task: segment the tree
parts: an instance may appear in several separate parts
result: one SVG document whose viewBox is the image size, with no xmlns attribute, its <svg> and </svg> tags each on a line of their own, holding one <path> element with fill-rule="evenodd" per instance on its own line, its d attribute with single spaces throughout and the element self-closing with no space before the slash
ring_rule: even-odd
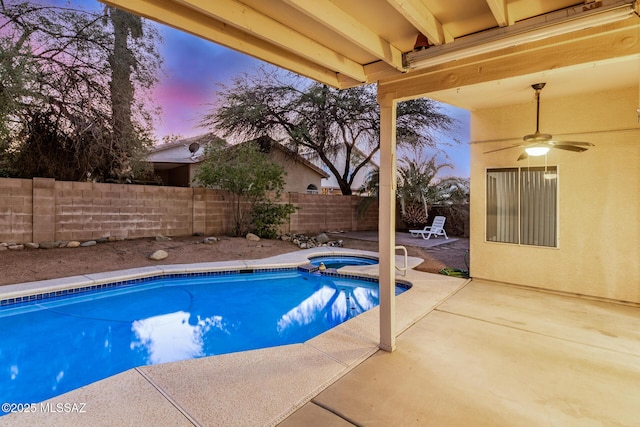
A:
<svg viewBox="0 0 640 427">
<path fill-rule="evenodd" d="M 234 224 L 233 234 L 237 236 L 244 235 L 250 229 L 254 215 L 258 215 L 260 220 L 256 231 L 264 237 L 273 237 L 267 234 L 273 231 L 273 225 L 279 225 L 278 221 L 289 216 L 294 210 L 293 205 L 285 204 L 285 208 L 279 207 L 268 199 L 268 193 L 272 192 L 278 199 L 284 187 L 284 179 L 285 171 L 283 167 L 271 161 L 261 148 L 261 144 L 252 141 L 229 147 L 222 143 L 209 145 L 205 151 L 205 159 L 196 176 L 196 181 L 207 187 L 220 189 L 229 192 L 231 196 L 229 202 L 232 208 Z"/>
<path fill-rule="evenodd" d="M 135 138 L 131 109 L 134 99 L 134 87 L 130 77 L 136 68 L 136 59 L 128 44 L 128 39 L 138 40 L 143 36 L 142 21 L 139 16 L 133 15 L 119 9 L 107 6 L 105 10 L 113 26 L 114 37 L 113 42 L 113 49 L 108 56 L 107 60 L 111 71 L 111 79 L 109 83 L 109 89 L 111 105 L 111 124 L 113 131 L 114 142 L 122 144 Z"/>
<path fill-rule="evenodd" d="M 318 160 L 336 177 L 343 195 L 351 194 L 353 183 L 357 173 L 371 161 L 380 148 L 380 115 L 374 86 L 361 86 L 344 90 L 338 90 L 287 73 L 283 75 L 278 72 L 262 68 L 254 76 L 245 74 L 235 78 L 229 85 L 223 85 L 218 94 L 220 102 L 212 107 L 210 112 L 203 117 L 201 124 L 221 132 L 223 136 L 249 139 L 261 135 L 268 135 L 309 159 Z M 435 132 L 450 130 L 454 124 L 453 119 L 440 112 L 438 104 L 430 99 L 420 99 L 399 103 L 397 110 L 397 147 L 437 147 Z M 344 165 L 336 160 L 341 156 L 344 160 Z"/>
<path fill-rule="evenodd" d="M 420 227 L 427 224 L 429 206 L 440 205 L 469 204 L 469 179 L 457 177 L 450 177 L 438 178 L 438 174 L 442 169 L 454 166 L 449 163 L 437 163 L 437 155 L 428 158 L 422 150 L 415 150 L 414 152 L 399 159 L 398 164 L 398 184 L 396 195 L 400 205 L 402 219 L 409 227 Z M 371 205 L 378 200 L 379 192 L 379 171 L 375 170 L 370 173 L 362 189 L 369 196 L 360 200 L 358 207 L 358 213 L 362 216 Z"/>
<path fill-rule="evenodd" d="M 135 178 L 137 161 L 142 159 L 151 139 L 154 112 L 144 105 L 145 95 L 157 81 L 156 76 L 162 62 L 154 47 L 159 37 L 156 30 L 137 17 L 107 7 L 105 13 L 26 2 L 0 0 L 0 96 L 3 105 L 0 109 L 0 165 L 6 174 L 22 177 L 43 176 L 66 180 L 116 180 L 122 182 Z"/>
<path fill-rule="evenodd" d="M 415 157 L 404 157 L 398 160 L 398 189 L 397 193 L 400 203 L 401 213 L 403 221 L 408 225 L 413 227 L 422 224 L 426 224 L 428 215 L 428 200 L 432 200 L 429 197 L 433 191 L 433 181 L 440 170 L 446 167 L 453 167 L 450 163 L 436 164 L 436 154 L 428 159 L 418 155 Z"/>
<path fill-rule="evenodd" d="M 411 155 L 399 159 L 398 172 L 398 185 L 397 196 L 400 202 L 402 219 L 409 227 L 417 227 L 427 224 L 429 205 L 468 202 L 469 193 L 468 180 L 457 177 L 438 178 L 437 176 L 442 169 L 454 167 L 449 163 L 438 163 L 436 154 L 427 159 L 423 151 L 417 150 Z"/>
</svg>

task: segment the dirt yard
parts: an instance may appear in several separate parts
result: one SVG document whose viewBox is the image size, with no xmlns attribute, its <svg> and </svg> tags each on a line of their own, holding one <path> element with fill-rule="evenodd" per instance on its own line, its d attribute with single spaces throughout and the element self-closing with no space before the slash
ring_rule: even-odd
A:
<svg viewBox="0 0 640 427">
<path fill-rule="evenodd" d="M 74 248 L 7 250 L 0 251 L 0 285 L 10 284 L 116 270 L 160 264 L 176 264 L 232 260 L 259 259 L 299 250 L 294 244 L 278 240 L 262 240 L 258 242 L 251 242 L 243 238 L 225 238 L 211 245 L 202 243 L 204 237 L 181 237 L 162 242 L 149 238 L 102 243 L 94 246 Z M 409 255 L 419 257 L 425 260 L 417 269 L 423 271 L 437 273 L 442 267 L 452 267 L 466 269 L 464 255 L 468 247 L 468 239 L 461 239 L 456 241 L 431 248 L 407 247 Z M 377 252 L 379 247 L 377 242 L 339 237 L 347 248 L 367 250 Z M 169 257 L 161 261 L 151 261 L 147 257 L 159 248 L 168 252 Z"/>
</svg>

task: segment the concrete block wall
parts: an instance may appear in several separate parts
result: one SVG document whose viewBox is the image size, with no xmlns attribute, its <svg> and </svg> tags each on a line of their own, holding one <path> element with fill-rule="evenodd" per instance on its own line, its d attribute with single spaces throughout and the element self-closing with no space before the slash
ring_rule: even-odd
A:
<svg viewBox="0 0 640 427">
<path fill-rule="evenodd" d="M 207 189 L 203 188 L 193 188 L 192 205 L 192 217 L 193 225 L 192 223 L 193 233 L 207 233 L 207 205 L 206 201 L 207 193 Z"/>
<path fill-rule="evenodd" d="M 201 188 L 153 186 L 57 181 L 53 179 L 35 178 L 31 180 L 0 178 L 0 242 L 14 242 L 18 243 L 75 240 L 88 240 L 111 236 L 130 238 L 151 237 L 160 234 L 168 236 L 181 236 L 203 233 L 207 235 L 225 235 L 231 233 L 233 226 L 233 215 L 229 202 L 230 195 L 221 191 Z M 287 193 L 280 199 L 300 207 L 287 223 L 282 225 L 281 232 L 316 234 L 324 231 L 377 230 L 378 206 L 372 206 L 364 218 L 359 218 L 357 212 L 358 196 L 335 196 Z"/>
<path fill-rule="evenodd" d="M 292 232 L 306 234 L 313 234 L 327 230 L 327 213 L 325 210 L 327 203 L 324 199 L 334 196 L 302 194 L 298 193 L 288 193 L 288 202 L 300 208 L 295 213 L 291 215 L 289 228 Z"/>
<path fill-rule="evenodd" d="M 368 204 L 367 208 L 361 216 L 359 213 L 359 205 L 364 198 L 353 196 L 355 197 L 351 197 L 351 202 L 352 222 L 353 226 L 352 231 L 365 231 L 376 230 L 378 229 L 379 205 L 377 201 Z"/>
<path fill-rule="evenodd" d="M 32 180 L 0 178 L 0 242 L 14 242 L 19 243 L 31 241 L 33 233 L 33 184 Z"/>
<path fill-rule="evenodd" d="M 229 202 L 230 195 L 222 191 L 207 189 L 205 189 L 205 207 L 206 213 L 205 234 L 210 235 L 223 235 L 228 234 L 232 231 L 233 225 L 233 217 L 231 208 Z"/>
<path fill-rule="evenodd" d="M 33 194 L 32 195 L 32 233 L 33 231 L 32 242 L 54 241 L 56 226 L 56 213 L 55 209 L 56 187 L 56 182 L 54 179 L 40 178 L 34 178 L 32 185 Z"/>
<path fill-rule="evenodd" d="M 78 182 L 57 182 L 55 203 L 57 227 L 54 240 L 81 240 L 94 239 L 107 236 L 119 236 L 127 238 L 134 238 L 152 236 L 159 234 L 170 236 L 189 235 L 193 233 L 193 192 L 188 188 Z"/>
<path fill-rule="evenodd" d="M 289 227 L 292 232 L 298 233 L 313 234 L 325 231 L 345 231 L 368 230 L 378 230 L 378 218 L 377 203 L 368 210 L 366 218 L 358 218 L 357 207 L 360 197 L 354 196 L 318 195 L 295 193 L 288 193 L 288 202 L 300 207 L 291 217 Z"/>
</svg>

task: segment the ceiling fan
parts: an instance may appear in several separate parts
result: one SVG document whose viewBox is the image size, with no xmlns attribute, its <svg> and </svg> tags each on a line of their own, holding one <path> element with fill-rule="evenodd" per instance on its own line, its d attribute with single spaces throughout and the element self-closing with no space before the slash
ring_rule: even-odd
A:
<svg viewBox="0 0 640 427">
<path fill-rule="evenodd" d="M 505 147 L 485 152 L 485 154 L 500 151 L 517 147 L 524 147 L 525 149 L 522 154 L 518 157 L 518 161 L 528 158 L 530 156 L 538 156 L 545 155 L 552 148 L 565 150 L 575 152 L 587 151 L 588 147 L 595 145 L 589 142 L 569 141 L 562 141 L 554 140 L 551 134 L 547 134 L 539 132 L 540 94 L 541 90 L 545 87 L 546 83 L 537 83 L 530 86 L 535 90 L 536 108 L 536 129 L 534 133 L 523 136 L 524 143 L 517 144 L 510 147 Z"/>
</svg>

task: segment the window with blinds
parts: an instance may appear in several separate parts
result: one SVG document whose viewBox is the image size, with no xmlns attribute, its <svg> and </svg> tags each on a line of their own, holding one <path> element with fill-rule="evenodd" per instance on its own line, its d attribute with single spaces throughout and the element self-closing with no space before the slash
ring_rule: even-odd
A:
<svg viewBox="0 0 640 427">
<path fill-rule="evenodd" d="M 553 247 L 557 247 L 557 167 L 552 167 L 538 168 L 515 168 L 487 169 L 486 194 L 486 241 Z"/>
</svg>

